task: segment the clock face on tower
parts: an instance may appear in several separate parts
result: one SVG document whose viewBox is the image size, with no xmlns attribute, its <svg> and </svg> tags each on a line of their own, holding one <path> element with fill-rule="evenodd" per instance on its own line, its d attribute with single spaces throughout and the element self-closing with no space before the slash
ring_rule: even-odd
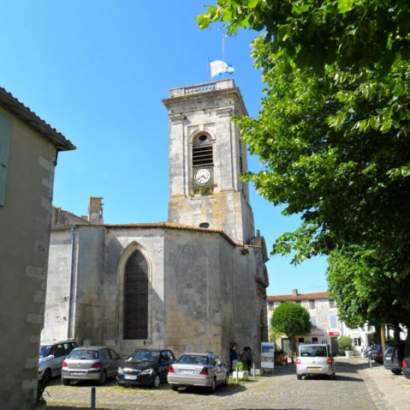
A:
<svg viewBox="0 0 410 410">
<path fill-rule="evenodd" d="M 209 183 L 211 179 L 211 171 L 207 168 L 200 168 L 196 170 L 194 176 L 194 180 L 197 185 L 205 185 Z"/>
</svg>

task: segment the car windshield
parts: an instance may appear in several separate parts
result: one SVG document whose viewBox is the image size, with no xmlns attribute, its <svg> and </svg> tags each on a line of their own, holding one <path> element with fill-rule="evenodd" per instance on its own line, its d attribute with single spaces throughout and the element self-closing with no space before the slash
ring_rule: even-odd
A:
<svg viewBox="0 0 410 410">
<path fill-rule="evenodd" d="M 137 350 L 126 360 L 129 361 L 141 362 L 145 361 L 157 361 L 159 358 L 159 351 L 155 351 Z"/>
<path fill-rule="evenodd" d="M 42 358 L 49 356 L 51 352 L 51 345 L 41 345 L 39 351 L 39 356 Z"/>
<path fill-rule="evenodd" d="M 327 350 L 326 346 L 301 346 L 300 349 L 300 356 L 303 357 L 327 357 Z"/>
<path fill-rule="evenodd" d="M 94 350 L 86 350 L 83 349 L 79 350 L 73 350 L 69 356 L 69 359 L 86 360 L 94 360 L 99 358 L 99 352 Z"/>
<path fill-rule="evenodd" d="M 205 365 L 209 364 L 209 360 L 207 356 L 195 355 L 182 355 L 177 361 L 177 363 L 181 364 L 200 365 Z"/>
</svg>

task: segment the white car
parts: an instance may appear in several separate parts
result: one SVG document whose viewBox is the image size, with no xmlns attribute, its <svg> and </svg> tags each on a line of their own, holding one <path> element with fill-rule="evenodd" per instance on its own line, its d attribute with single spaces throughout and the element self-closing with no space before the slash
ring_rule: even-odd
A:
<svg viewBox="0 0 410 410">
<path fill-rule="evenodd" d="M 217 385 L 227 385 L 229 376 L 227 367 L 212 353 L 183 353 L 178 360 L 169 367 L 167 379 L 173 390 L 178 390 L 179 387 L 198 386 L 208 388 L 211 392 L 215 392 Z"/>
<path fill-rule="evenodd" d="M 304 345 L 299 345 L 298 354 L 296 361 L 296 369 L 297 379 L 300 380 L 302 376 L 321 375 L 325 375 L 335 380 L 335 373 L 334 360 L 330 352 L 329 346 L 325 344 L 302 344 Z"/>
</svg>

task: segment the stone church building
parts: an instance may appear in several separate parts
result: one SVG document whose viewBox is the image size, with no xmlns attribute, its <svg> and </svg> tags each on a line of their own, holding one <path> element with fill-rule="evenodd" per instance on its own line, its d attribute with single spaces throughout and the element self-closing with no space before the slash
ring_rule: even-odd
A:
<svg viewBox="0 0 410 410">
<path fill-rule="evenodd" d="M 267 340 L 266 290 L 268 279 L 265 264 L 267 257 L 264 239 L 255 231 L 247 184 L 241 181 L 240 174 L 247 171 L 246 150 L 232 116 L 247 114 L 240 92 L 231 79 L 199 85 L 173 89 L 163 102 L 168 111 L 170 125 L 169 140 L 170 193 L 168 222 L 114 225 L 103 223 L 101 198 L 91 198 L 88 217 L 79 217 L 60 209 L 54 209 L 50 246 L 44 326 L 42 337 L 44 342 L 72 337 L 85 344 L 103 344 L 111 346 L 123 353 L 128 353 L 139 347 L 169 347 L 178 355 L 184 351 L 213 351 L 227 360 L 231 343 L 252 348 L 257 359 L 261 340 Z"/>
</svg>

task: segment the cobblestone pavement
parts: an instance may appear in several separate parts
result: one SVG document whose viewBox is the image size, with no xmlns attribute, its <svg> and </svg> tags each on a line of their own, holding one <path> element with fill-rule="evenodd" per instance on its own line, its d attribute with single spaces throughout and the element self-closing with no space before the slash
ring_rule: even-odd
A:
<svg viewBox="0 0 410 410">
<path fill-rule="evenodd" d="M 163 386 L 157 390 L 149 388 L 123 388 L 114 384 L 97 387 L 97 409 L 119 409 L 126 410 L 137 409 L 158 410 L 185 409 L 190 410 L 205 409 L 237 410 L 256 409 L 285 409 L 292 410 L 303 409 L 350 410 L 380 409 L 384 408 L 380 403 L 375 405 L 359 371 L 367 365 L 362 363 L 341 361 L 336 362 L 337 380 L 317 379 L 297 380 L 293 366 L 276 367 L 274 376 L 260 377 L 253 381 L 238 385 L 232 385 L 219 389 L 213 396 L 200 390 L 190 390 L 179 392 L 172 391 L 168 386 Z M 66 409 L 78 407 L 89 408 L 91 384 L 84 384 L 76 386 L 62 386 L 56 383 L 48 388 L 44 396 L 47 402 L 47 409 L 56 406 L 61 406 Z"/>
<path fill-rule="evenodd" d="M 380 408 L 385 408 L 388 410 L 406 410 L 410 409 L 410 380 L 401 375 L 395 375 L 390 371 L 386 370 L 382 365 L 375 365 L 371 368 L 365 367 L 359 372 L 364 378 L 370 393 L 371 394 L 376 405 L 380 404 Z"/>
</svg>

